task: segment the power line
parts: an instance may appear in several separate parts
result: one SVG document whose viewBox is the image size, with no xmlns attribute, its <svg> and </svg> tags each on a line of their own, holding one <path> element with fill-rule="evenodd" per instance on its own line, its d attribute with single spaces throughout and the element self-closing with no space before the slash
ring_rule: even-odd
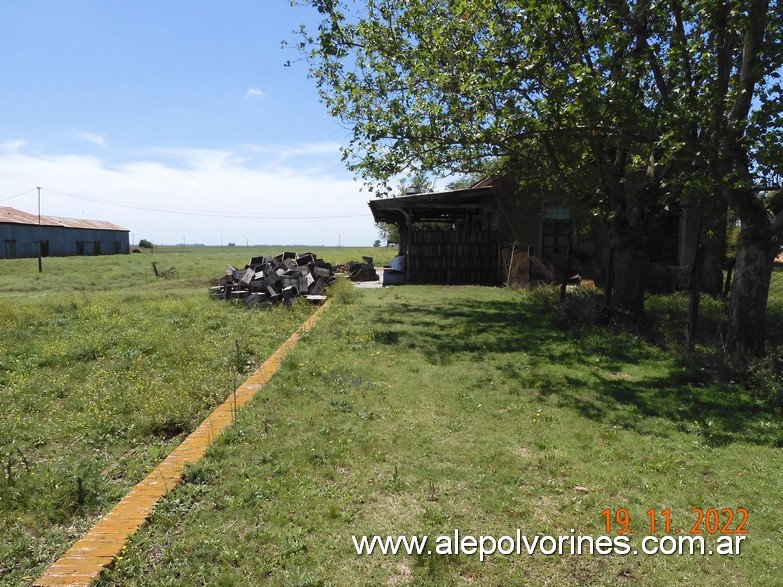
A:
<svg viewBox="0 0 783 587">
<path fill-rule="evenodd" d="M 1 202 L 13 199 L 32 192 L 36 191 L 36 189 L 34 188 L 13 195 L 2 198 L 0 198 L 0 202 Z"/>
<path fill-rule="evenodd" d="M 239 213 L 222 210 L 205 210 L 178 208 L 163 206 L 147 206 L 117 201 L 99 197 L 73 193 L 63 192 L 49 188 L 42 188 L 57 195 L 120 207 L 163 213 L 183 215 L 226 218 L 239 219 L 245 218 L 256 219 L 335 219 L 369 217 L 369 213 L 349 215 L 282 215 L 254 212 L 245 212 Z"/>
</svg>

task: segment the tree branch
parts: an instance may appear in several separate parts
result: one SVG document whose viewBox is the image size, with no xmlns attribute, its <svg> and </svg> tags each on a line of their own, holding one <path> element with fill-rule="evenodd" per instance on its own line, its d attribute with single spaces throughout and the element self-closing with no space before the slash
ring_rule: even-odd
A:
<svg viewBox="0 0 783 587">
<path fill-rule="evenodd" d="M 767 17 L 768 7 L 768 0 L 751 0 L 748 17 L 749 22 L 744 39 L 742 55 L 742 63 L 740 73 L 740 81 L 734 104 L 730 116 L 732 121 L 746 120 L 753 101 L 755 86 L 762 77 L 763 73 L 760 61 L 760 57 Z"/>
</svg>

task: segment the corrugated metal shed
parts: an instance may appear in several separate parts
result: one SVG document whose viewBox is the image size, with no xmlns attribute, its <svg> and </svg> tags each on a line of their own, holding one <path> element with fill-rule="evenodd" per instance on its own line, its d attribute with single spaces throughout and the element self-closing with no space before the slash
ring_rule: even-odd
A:
<svg viewBox="0 0 783 587">
<path fill-rule="evenodd" d="M 46 216 L 41 217 L 8 207 L 0 207 L 0 258 L 26 258 L 40 256 L 97 255 L 129 253 L 129 230 L 121 227 L 110 222 Z"/>
</svg>

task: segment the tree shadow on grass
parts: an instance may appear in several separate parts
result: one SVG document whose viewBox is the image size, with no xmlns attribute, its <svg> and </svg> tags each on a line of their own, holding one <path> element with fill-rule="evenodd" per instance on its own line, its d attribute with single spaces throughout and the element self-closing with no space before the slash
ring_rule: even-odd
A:
<svg viewBox="0 0 783 587">
<path fill-rule="evenodd" d="M 622 331 L 596 328 L 568 331 L 553 327 L 553 312 L 540 304 L 493 300 L 473 303 L 461 300 L 439 300 L 438 304 L 419 305 L 396 301 L 383 307 L 384 315 L 374 322 L 376 342 L 406 348 L 420 353 L 430 364 L 443 365 L 468 358 L 479 367 L 513 363 L 519 359 L 526 387 L 537 389 L 540 394 L 593 420 L 634 430 L 642 434 L 670 435 L 672 427 L 660 425 L 660 419 L 668 421 L 680 430 L 699 433 L 706 445 L 723 445 L 738 441 L 766 445 L 783 443 L 783 426 L 765 424 L 780 421 L 779 415 L 754 402 L 737 386 L 712 382 L 702 369 L 681 357 L 667 356 L 647 342 Z M 645 362 L 651 365 L 649 376 L 628 376 L 628 368 Z"/>
<path fill-rule="evenodd" d="M 779 421 L 779 415 L 755 403 L 746 395 L 721 384 L 699 386 L 691 383 L 680 383 L 682 373 L 674 372 L 670 376 L 646 378 L 639 381 L 618 381 L 595 372 L 591 378 L 574 381 L 552 393 L 560 406 L 571 408 L 591 419 L 653 435 L 668 436 L 671 430 L 651 423 L 651 419 L 663 419 L 675 424 L 679 430 L 702 434 L 704 443 L 715 447 L 739 441 L 754 444 L 779 445 L 783 435 L 780 426 L 770 429 L 764 422 Z"/>
</svg>

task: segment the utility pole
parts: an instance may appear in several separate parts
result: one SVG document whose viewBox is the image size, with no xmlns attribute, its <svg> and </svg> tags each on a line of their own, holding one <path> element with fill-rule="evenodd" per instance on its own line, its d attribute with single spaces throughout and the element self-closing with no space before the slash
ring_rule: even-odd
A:
<svg viewBox="0 0 783 587">
<path fill-rule="evenodd" d="M 42 273 L 42 248 L 43 236 L 41 230 L 41 187 L 37 185 L 38 197 L 38 218 L 39 234 L 38 269 L 39 273 Z"/>
</svg>

